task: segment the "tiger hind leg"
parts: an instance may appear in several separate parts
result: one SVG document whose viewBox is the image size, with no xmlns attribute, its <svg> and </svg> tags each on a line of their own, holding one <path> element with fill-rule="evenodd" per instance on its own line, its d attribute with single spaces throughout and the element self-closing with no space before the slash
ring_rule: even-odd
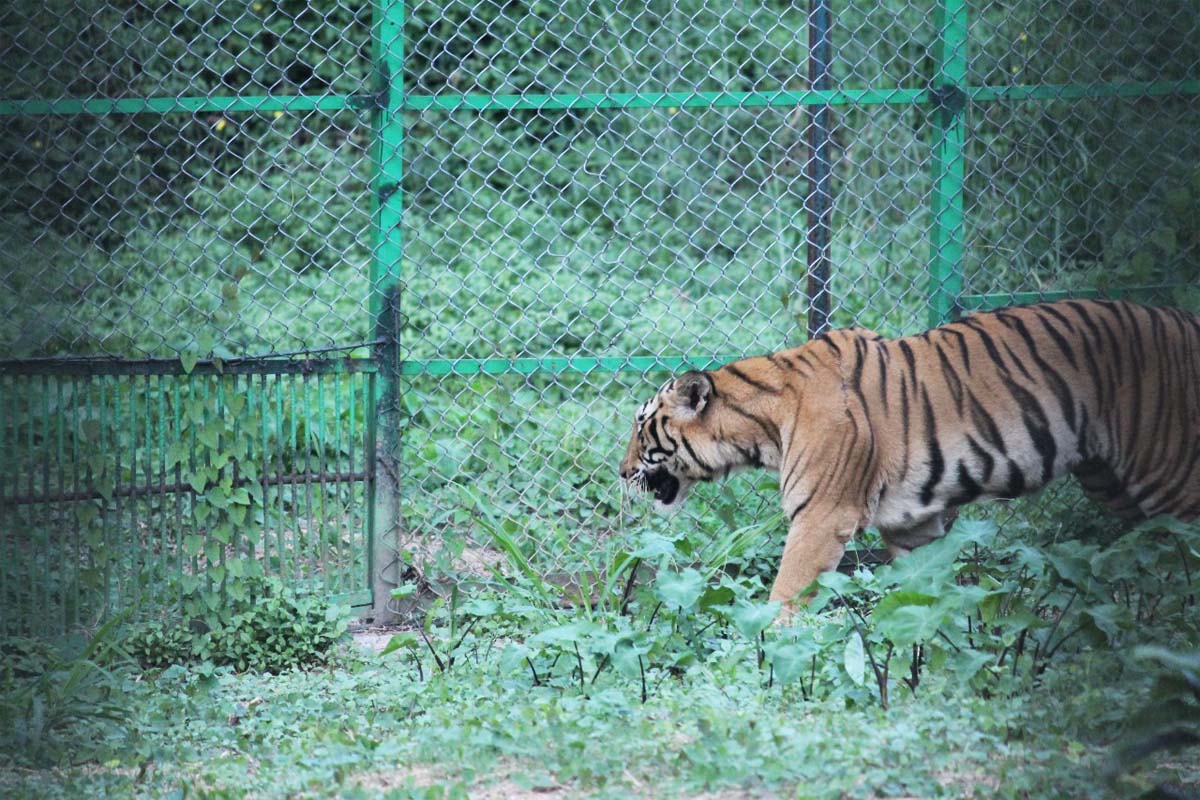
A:
<svg viewBox="0 0 1200 800">
<path fill-rule="evenodd" d="M 1144 519 L 1145 513 L 1136 500 L 1126 492 L 1124 482 L 1106 462 L 1099 458 L 1093 457 L 1078 464 L 1072 471 L 1086 496 L 1091 500 L 1105 507 L 1118 518 L 1129 521 Z"/>
</svg>

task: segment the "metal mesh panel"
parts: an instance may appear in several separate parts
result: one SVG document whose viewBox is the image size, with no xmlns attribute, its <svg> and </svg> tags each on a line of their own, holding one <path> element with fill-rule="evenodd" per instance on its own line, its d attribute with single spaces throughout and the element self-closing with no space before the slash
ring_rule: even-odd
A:
<svg viewBox="0 0 1200 800">
<path fill-rule="evenodd" d="M 614 476 L 635 404 L 681 363 L 704 364 L 794 344 L 806 336 L 811 271 L 814 135 L 809 74 L 812 9 L 768 2 L 729 10 L 676 1 L 628 11 L 567 3 L 525 7 L 415 4 L 406 23 L 405 236 L 402 288 L 404 374 L 402 553 L 421 576 L 478 577 L 504 561 L 489 526 L 502 519 L 532 562 L 550 574 L 591 570 L 631 527 L 720 525 L 722 502 L 753 509 L 776 501 L 751 478 L 701 490 L 685 521 L 663 521 L 619 505 Z M 1092 291 L 1156 285 L 1177 294 L 1196 280 L 1195 216 L 1178 218 L 1174 235 L 1159 231 L 1169 203 L 1200 196 L 1194 181 L 1198 14 L 1185 2 L 1129 13 L 1101 3 L 848 3 L 831 5 L 829 97 L 833 201 L 829 246 L 831 323 L 865 325 L 887 334 L 912 333 L 963 309 Z"/>
<path fill-rule="evenodd" d="M 374 124 L 362 96 L 373 79 L 370 5 L 350 2 L 319 8 L 300 2 L 53 2 L 0 9 L 0 391 L 3 395 L 0 518 L 5 633 L 62 630 L 129 606 L 154 611 L 203 584 L 230 587 L 231 577 L 278 575 L 291 585 L 362 601 L 368 585 L 375 389 L 372 362 L 334 358 L 366 354 L 374 333 L 367 310 L 374 242 L 372 225 Z"/>
<path fill-rule="evenodd" d="M 370 69 L 369 8 L 361 4 L 331 5 L 323 11 L 301 3 L 188 2 L 130 4 L 80 0 L 0 11 L 4 38 L 0 98 L 18 100 L 0 132 L 0 179 L 5 187 L 0 244 L 0 349 L 7 357 L 99 355 L 129 357 L 176 355 L 200 344 L 228 355 L 292 350 L 367 341 L 369 322 L 361 312 L 371 260 L 371 121 L 355 110 L 314 111 L 312 104 L 362 91 Z M 303 96 L 308 102 L 281 102 L 270 95 Z M 49 105 L 60 113 L 31 114 Z"/>
<path fill-rule="evenodd" d="M 166 441 L 134 434 L 134 425 L 169 423 L 173 410 L 132 416 L 115 435 L 129 448 L 109 497 L 83 475 L 79 491 L 55 481 L 101 403 L 43 403 L 40 379 L 107 382 L 123 403 L 182 403 L 192 360 L 214 381 L 234 362 L 300 397 L 311 379 L 330 380 L 325 398 L 259 410 L 255 453 L 280 452 L 257 477 L 260 485 L 293 487 L 255 506 L 254 536 L 266 541 L 272 514 L 326 508 L 312 481 L 269 483 L 299 474 L 296 459 L 326 457 L 325 479 L 361 472 L 337 497 L 346 526 L 375 520 L 394 552 L 374 562 L 376 580 L 464 580 L 505 568 L 496 531 L 540 569 L 569 583 L 638 528 L 685 524 L 716 531 L 776 502 L 752 477 L 702 491 L 685 522 L 656 520 L 621 505 L 614 474 L 635 404 L 674 370 L 793 345 L 823 326 L 857 323 L 890 334 L 913 332 L 966 310 L 1068 293 L 1128 290 L 1195 304 L 1200 222 L 1200 10 L 1188 0 L 1130 8 L 1116 2 L 949 0 L 762 0 L 730 6 L 687 0 L 632 4 L 302 0 L 133 2 L 61 0 L 0 14 L 0 345 L 10 413 L 0 434 L 23 447 L 3 481 L 5 547 L 32 554 L 61 520 L 79 519 L 77 491 L 111 517 L 121 497 L 140 515 L 105 530 L 135 546 L 144 517 L 168 532 L 165 553 L 214 541 L 204 521 L 171 526 L 157 500 L 141 497 L 132 463 L 159 464 Z M 316 433 L 335 420 L 358 427 L 332 448 Z M 163 383 L 139 384 L 128 362 L 140 358 Z M 367 540 L 350 547 L 359 566 L 370 560 Z M 302 370 L 285 354 L 324 357 Z"/>
</svg>

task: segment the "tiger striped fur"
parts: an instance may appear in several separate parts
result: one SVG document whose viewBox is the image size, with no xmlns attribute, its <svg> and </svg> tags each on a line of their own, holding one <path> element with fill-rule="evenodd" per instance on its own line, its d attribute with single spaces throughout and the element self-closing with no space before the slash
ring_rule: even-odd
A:
<svg viewBox="0 0 1200 800">
<path fill-rule="evenodd" d="M 877 527 L 894 556 L 941 537 L 947 512 L 981 498 L 1016 498 L 1070 471 L 1088 495 L 1122 516 L 1139 518 L 1167 513 L 1187 522 L 1200 516 L 1200 317 L 1173 308 L 1152 308 L 1124 302 L 1080 300 L 1038 304 L 973 314 L 919 335 L 890 340 L 863 329 L 834 330 L 792 350 L 737 361 L 710 372 L 691 371 L 669 381 L 640 409 L 619 475 L 629 486 L 652 493 L 661 508 L 678 506 L 694 483 L 721 478 L 739 468 L 760 467 L 778 470 L 783 507 L 790 524 L 782 561 L 770 595 L 790 615 L 798 595 L 823 571 L 836 568 L 851 537 L 864 526 Z"/>
</svg>

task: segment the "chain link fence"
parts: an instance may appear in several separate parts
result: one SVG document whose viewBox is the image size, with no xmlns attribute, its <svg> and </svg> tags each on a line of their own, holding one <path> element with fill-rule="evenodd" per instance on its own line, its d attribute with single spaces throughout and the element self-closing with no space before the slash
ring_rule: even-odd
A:
<svg viewBox="0 0 1200 800">
<path fill-rule="evenodd" d="M 571 593 L 587 592 L 629 545 L 629 532 L 690 525 L 717 540 L 768 514 L 777 500 L 758 475 L 700 492 L 685 522 L 659 520 L 623 504 L 614 475 L 636 402 L 682 365 L 704 366 L 797 343 L 824 325 L 862 324 L 886 334 L 910 333 L 965 310 L 1063 294 L 1126 291 L 1195 306 L 1200 247 L 1200 10 L 1189 0 L 1138 7 L 1088 0 L 813 0 L 807 7 L 785 2 L 446 2 L 251 0 L 57 0 L 0 13 L 0 408 L 0 524 L 7 631 L 77 624 L 168 585 L 178 594 L 203 577 L 256 569 L 344 595 L 383 612 L 388 586 L 414 582 L 435 591 L 527 567 Z"/>
</svg>

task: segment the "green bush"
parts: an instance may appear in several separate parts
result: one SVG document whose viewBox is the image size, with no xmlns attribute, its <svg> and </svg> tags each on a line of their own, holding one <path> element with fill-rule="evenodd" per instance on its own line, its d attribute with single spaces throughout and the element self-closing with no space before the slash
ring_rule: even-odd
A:
<svg viewBox="0 0 1200 800">
<path fill-rule="evenodd" d="M 236 601 L 216 587 L 196 590 L 203 605 L 214 610 L 204 620 L 197 618 L 184 625 L 169 621 L 159 620 L 144 623 L 132 631 L 125 644 L 131 655 L 148 669 L 195 662 L 209 662 L 217 666 L 228 665 L 240 671 L 250 670 L 276 673 L 288 669 L 323 663 L 328 660 L 331 649 L 347 630 L 347 616 L 344 608 L 331 603 L 320 594 L 305 594 L 284 585 L 277 577 L 243 579 L 244 599 Z"/>
</svg>

